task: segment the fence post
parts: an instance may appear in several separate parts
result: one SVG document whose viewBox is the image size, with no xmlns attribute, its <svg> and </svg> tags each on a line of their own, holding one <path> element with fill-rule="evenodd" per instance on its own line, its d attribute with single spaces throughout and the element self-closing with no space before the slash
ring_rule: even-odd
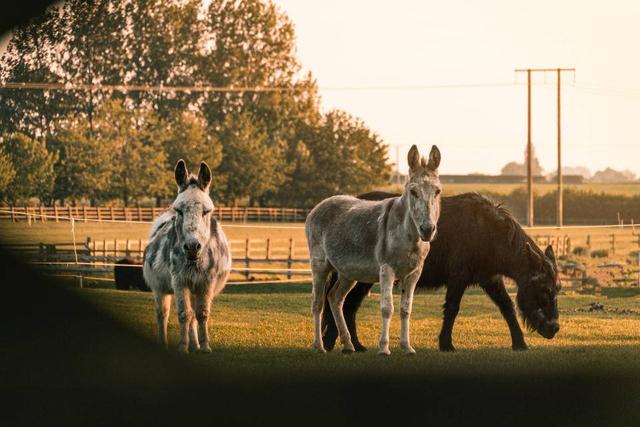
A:
<svg viewBox="0 0 640 427">
<path fill-rule="evenodd" d="M 569 255 L 571 252 L 571 238 L 568 236 L 566 236 L 566 255 Z"/>
<path fill-rule="evenodd" d="M 40 209 L 40 218 L 43 223 L 46 221 L 46 217 L 44 209 L 44 208 L 41 204 Z"/>
<path fill-rule="evenodd" d="M 245 268 L 246 266 L 245 275 L 246 280 L 248 280 L 250 276 L 250 273 L 248 269 L 250 268 L 250 239 L 246 237 L 245 246 Z"/>
<path fill-rule="evenodd" d="M 54 205 L 54 211 L 55 221 L 58 222 L 59 222 L 59 217 L 58 206 L 56 205 Z"/>
<path fill-rule="evenodd" d="M 86 206 L 83 206 L 83 217 L 85 224 L 87 221 L 87 211 Z"/>
<path fill-rule="evenodd" d="M 103 262 L 106 263 L 107 261 L 106 256 L 107 258 L 107 252 L 106 239 L 103 239 Z"/>
<path fill-rule="evenodd" d="M 13 206 L 11 206 L 11 216 L 12 222 L 16 222 L 15 213 L 15 207 Z M 639 236 L 639 240 L 640 242 L 640 238 Z"/>
<path fill-rule="evenodd" d="M 130 256 L 130 242 L 128 238 L 126 241 L 126 245 L 125 256 Z"/>
<path fill-rule="evenodd" d="M 590 252 L 591 250 L 591 238 L 589 233 L 587 236 L 586 244 L 589 250 Z"/>
<path fill-rule="evenodd" d="M 271 243 L 270 238 L 267 238 L 266 243 L 266 259 L 269 260 L 271 256 Z"/>
<path fill-rule="evenodd" d="M 293 259 L 294 243 L 293 238 L 289 238 L 289 245 L 288 258 L 287 262 L 288 268 L 287 277 L 290 281 L 292 277 L 291 270 L 293 262 L 292 263 Z"/>
<path fill-rule="evenodd" d="M 611 245 L 612 255 L 615 255 L 615 233 L 612 233 L 611 238 Z"/>
<path fill-rule="evenodd" d="M 246 223 L 248 218 L 248 207 L 245 206 L 244 210 L 244 214 L 243 223 Z"/>
</svg>

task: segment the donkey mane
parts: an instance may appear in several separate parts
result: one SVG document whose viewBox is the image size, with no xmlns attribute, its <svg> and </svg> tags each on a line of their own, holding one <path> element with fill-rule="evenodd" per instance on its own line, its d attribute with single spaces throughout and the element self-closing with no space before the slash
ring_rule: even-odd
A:
<svg viewBox="0 0 640 427">
<path fill-rule="evenodd" d="M 472 192 L 454 196 L 443 198 L 443 203 L 456 203 L 459 198 L 461 202 L 464 197 L 465 204 L 465 208 L 469 209 L 469 204 L 475 204 L 476 209 L 478 214 L 482 215 L 488 221 L 501 225 L 500 230 L 504 230 L 506 236 L 506 240 L 510 245 L 513 250 L 517 253 L 525 250 L 526 243 L 529 243 L 533 250 L 543 257 L 543 253 L 518 222 L 510 211 L 504 206 L 503 202 L 497 202 L 487 197 L 476 192 Z"/>
<path fill-rule="evenodd" d="M 204 189 L 200 182 L 199 183 L 198 177 L 192 174 L 190 174 L 186 183 L 186 185 L 180 189 L 180 192 L 184 191 L 193 185 L 197 186 L 200 189 L 204 191 Z"/>
</svg>

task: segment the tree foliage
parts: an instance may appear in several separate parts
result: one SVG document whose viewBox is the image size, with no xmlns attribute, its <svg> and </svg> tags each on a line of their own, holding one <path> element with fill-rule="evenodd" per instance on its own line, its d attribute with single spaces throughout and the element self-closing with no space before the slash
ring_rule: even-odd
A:
<svg viewBox="0 0 640 427">
<path fill-rule="evenodd" d="M 364 124 L 343 113 L 320 114 L 317 86 L 311 74 L 302 74 L 296 57 L 294 27 L 288 17 L 270 0 L 225 1 L 179 0 L 69 0 L 49 9 L 45 14 L 14 32 L 0 64 L 1 81 L 142 85 L 156 88 L 150 91 L 58 90 L 30 90 L 0 89 L 0 129 L 43 141 L 42 147 L 57 160 L 46 199 L 98 202 L 118 198 L 125 204 L 138 203 L 145 198 L 166 198 L 175 192 L 170 174 L 177 159 L 183 158 L 193 165 L 205 159 L 214 171 L 213 192 L 226 203 L 245 203 L 309 205 L 332 193 L 361 191 L 384 181 L 389 173 L 384 145 Z M 229 87 L 275 87 L 283 90 L 226 92 L 215 91 L 169 92 L 157 88 L 181 85 Z M 32 197 L 33 191 L 22 186 L 18 197 Z"/>
<path fill-rule="evenodd" d="M 49 152 L 43 142 L 29 137 L 21 133 L 3 134 L 3 145 L 15 171 L 15 175 L 5 192 L 5 197 L 13 203 L 35 197 L 41 200 L 50 200 L 53 191 L 55 175 L 54 166 L 57 160 L 57 154 Z"/>
</svg>

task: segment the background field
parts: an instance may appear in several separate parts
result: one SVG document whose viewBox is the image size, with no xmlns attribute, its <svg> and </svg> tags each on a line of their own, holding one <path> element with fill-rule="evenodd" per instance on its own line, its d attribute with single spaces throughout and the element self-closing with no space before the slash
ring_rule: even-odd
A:
<svg viewBox="0 0 640 427">
<path fill-rule="evenodd" d="M 443 193 L 446 195 L 454 195 L 467 192 L 487 192 L 506 195 L 519 188 L 526 189 L 526 184 L 472 183 L 447 183 L 443 185 Z M 570 189 L 578 191 L 584 191 L 616 195 L 633 196 L 640 194 L 640 183 L 586 183 L 582 184 L 564 185 L 564 189 Z M 554 183 L 534 183 L 533 189 L 536 194 L 543 195 L 555 191 L 558 186 Z M 397 192 L 401 191 L 402 186 L 390 186 L 384 189 L 386 191 Z"/>
<path fill-rule="evenodd" d="M 225 292 L 214 300 L 210 328 L 213 352 L 209 355 L 194 354 L 188 357 L 191 362 L 213 368 L 222 367 L 231 374 L 250 377 L 313 374 L 337 378 L 348 373 L 370 373 L 399 376 L 420 373 L 474 374 L 506 376 L 524 373 L 546 375 L 577 373 L 638 375 L 640 369 L 640 291 L 613 291 L 597 299 L 609 308 L 619 307 L 632 310 L 633 314 L 622 315 L 576 311 L 597 300 L 592 296 L 563 296 L 560 300 L 561 331 L 554 340 L 546 340 L 531 331 L 524 335 L 532 350 L 523 353 L 511 351 L 508 328 L 495 307 L 478 289 L 470 290 L 463 300 L 461 311 L 454 329 L 454 343 L 458 350 L 454 355 L 437 352 L 437 336 L 441 322 L 442 292 L 422 293 L 416 296 L 412 321 L 412 340 L 418 354 L 414 357 L 404 356 L 398 348 L 399 316 L 394 314 L 391 330 L 392 357 L 380 358 L 375 352 L 379 329 L 379 296 L 375 293 L 365 300 L 359 318 L 361 340 L 371 351 L 346 357 L 335 351 L 326 355 L 315 354 L 311 349 L 312 329 L 310 310 L 310 286 L 302 285 L 229 286 Z M 73 290 L 94 305 L 144 336 L 155 340 L 156 322 L 151 294 L 92 289 Z M 176 317 L 173 312 L 169 328 L 170 346 L 175 347 L 178 333 Z"/>
</svg>

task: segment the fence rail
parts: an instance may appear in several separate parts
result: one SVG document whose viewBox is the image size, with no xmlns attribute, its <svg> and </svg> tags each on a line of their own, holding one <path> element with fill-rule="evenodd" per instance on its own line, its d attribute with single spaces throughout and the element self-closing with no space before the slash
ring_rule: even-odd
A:
<svg viewBox="0 0 640 427">
<path fill-rule="evenodd" d="M 21 207 L 9 206 L 0 208 L 0 220 L 39 222 L 53 221 L 58 222 L 69 218 L 73 218 L 78 221 L 133 221 L 146 222 L 151 221 L 168 208 L 132 207 L 107 207 L 71 206 L 35 207 L 25 206 Z M 269 222 L 304 222 L 309 209 L 277 207 L 223 207 L 217 206 L 214 212 L 215 217 L 221 221 L 242 222 L 252 221 Z"/>
<path fill-rule="evenodd" d="M 4 247 L 19 254 L 29 261 L 36 263 L 39 268 L 51 270 L 78 273 L 113 273 L 113 264 L 125 256 L 132 256 L 141 260 L 148 241 L 140 239 L 105 239 L 97 240 L 89 238 L 77 246 L 72 242 L 3 245 Z M 310 272 L 306 267 L 309 261 L 307 246 L 305 242 L 288 239 L 247 239 L 230 241 L 233 262 L 234 274 L 242 276 L 246 279 L 280 276 L 290 279 L 295 276 L 310 276 Z"/>
</svg>

